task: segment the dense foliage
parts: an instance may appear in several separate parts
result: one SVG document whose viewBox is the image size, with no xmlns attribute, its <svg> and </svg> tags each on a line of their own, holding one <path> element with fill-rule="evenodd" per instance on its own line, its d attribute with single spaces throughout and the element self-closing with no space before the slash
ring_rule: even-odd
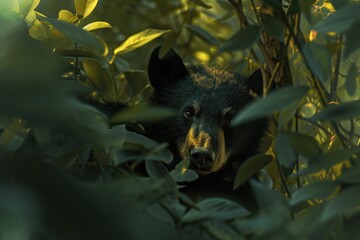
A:
<svg viewBox="0 0 360 240">
<path fill-rule="evenodd" d="M 359 235 L 360 177 L 360 101 L 359 48 L 360 4 L 354 0 L 282 0 L 174 0 L 170 1 L 138 0 L 111 1 L 83 0 L 51 2 L 36 0 L 2 0 L 0 4 L 0 61 L 0 178 L 0 239 L 316 239 L 353 239 Z M 173 115 L 171 110 L 146 106 L 146 100 L 152 92 L 145 70 L 149 53 L 159 43 L 163 44 L 161 55 L 174 46 L 187 62 L 229 66 L 247 75 L 257 68 L 262 68 L 265 97 L 259 98 L 236 115 L 232 124 L 239 124 L 272 114 L 274 123 L 270 139 L 266 140 L 267 152 L 250 158 L 239 168 L 234 184 L 235 189 L 256 174 L 261 181 L 250 181 L 260 209 L 252 214 L 240 205 L 219 196 L 195 202 L 179 191 L 179 181 L 194 181 L 198 176 L 183 162 L 169 172 L 161 163 L 171 163 L 172 156 L 166 145 L 157 143 L 133 131 L 128 131 L 123 123 L 129 123 L 141 133 L 142 129 L 135 121 L 155 121 Z M 125 103 L 130 107 L 109 119 L 101 112 L 80 100 L 79 96 L 87 96 L 98 102 L 112 101 Z M 147 176 L 139 177 L 133 174 L 145 162 Z M 65 3 L 68 8 L 58 11 L 57 17 L 46 17 L 52 15 Z"/>
</svg>

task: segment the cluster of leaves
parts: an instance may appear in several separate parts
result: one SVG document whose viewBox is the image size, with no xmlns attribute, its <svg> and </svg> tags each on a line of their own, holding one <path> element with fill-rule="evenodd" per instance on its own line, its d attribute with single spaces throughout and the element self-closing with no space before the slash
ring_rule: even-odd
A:
<svg viewBox="0 0 360 240">
<path fill-rule="evenodd" d="M 2 25 L 0 55 L 2 61 L 0 87 L 1 204 L 0 231 L 2 237 L 15 236 L 19 239 L 116 239 L 120 238 L 193 239 L 285 239 L 293 238 L 351 239 L 358 235 L 359 217 L 359 167 L 360 115 L 358 58 L 359 38 L 355 31 L 360 25 L 359 4 L 355 1 L 335 0 L 331 1 L 219 0 L 170 1 L 161 5 L 156 1 L 136 1 L 143 16 L 153 16 L 152 21 L 138 24 L 145 27 L 150 24 L 163 30 L 149 28 L 129 36 L 113 47 L 102 36 L 103 31 L 111 31 L 112 25 L 103 21 L 85 23 L 98 4 L 98 0 L 74 0 L 73 11 L 60 10 L 57 20 L 35 11 L 41 0 L 8 0 L 1 3 L 0 21 Z M 171 110 L 146 107 L 144 100 L 152 93 L 145 73 L 127 60 L 128 53 L 141 51 L 140 47 L 160 37 L 164 37 L 161 55 L 174 45 L 188 61 L 228 64 L 246 74 L 259 66 L 264 74 L 265 93 L 274 86 L 289 85 L 256 100 L 236 115 L 232 124 L 236 125 L 274 114 L 274 135 L 269 152 L 248 158 L 238 170 L 234 183 L 236 189 L 261 169 L 260 182 L 250 182 L 260 210 L 252 213 L 240 205 L 220 197 L 208 198 L 196 203 L 179 191 L 177 182 L 194 181 L 198 175 L 187 168 L 188 162 L 184 160 L 169 172 L 161 163 L 171 163 L 172 156 L 165 146 L 116 124 L 136 120 L 143 122 L 156 120 L 172 115 Z M 126 103 L 130 108 L 117 114 L 110 122 L 113 127 L 109 130 L 109 120 L 103 113 L 80 100 L 85 94 L 98 102 L 108 100 Z M 148 177 L 135 177 L 129 169 L 136 169 L 144 161 Z M 68 176 L 62 169 L 67 170 L 78 178 L 98 181 L 89 185 Z M 269 42 L 283 50 L 279 59 L 275 58 Z M 164 11 L 165 15 L 150 15 L 154 9 Z M 136 56 L 137 61 L 144 62 L 142 55 Z M 291 76 L 286 75 L 286 66 L 290 68 Z M 129 33 L 128 28 L 119 35 Z M 135 125 L 138 133 L 142 127 Z"/>
</svg>

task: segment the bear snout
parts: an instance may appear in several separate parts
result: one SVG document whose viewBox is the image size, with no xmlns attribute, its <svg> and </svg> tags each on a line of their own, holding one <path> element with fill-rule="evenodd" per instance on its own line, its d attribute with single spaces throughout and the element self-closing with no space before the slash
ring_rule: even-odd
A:
<svg viewBox="0 0 360 240">
<path fill-rule="evenodd" d="M 214 163 L 216 158 L 216 155 L 213 149 L 210 148 L 196 147 L 192 149 L 191 150 L 189 154 L 189 155 L 191 163 L 197 168 L 200 169 L 210 169 Z"/>
</svg>

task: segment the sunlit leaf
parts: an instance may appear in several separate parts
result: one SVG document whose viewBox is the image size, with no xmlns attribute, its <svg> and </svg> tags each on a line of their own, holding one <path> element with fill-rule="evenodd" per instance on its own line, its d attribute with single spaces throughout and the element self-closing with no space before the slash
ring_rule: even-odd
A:
<svg viewBox="0 0 360 240">
<path fill-rule="evenodd" d="M 109 23 L 102 21 L 95 21 L 97 22 L 93 22 L 83 27 L 84 30 L 89 31 L 98 30 L 96 29 L 112 28 L 112 27 Z"/>
<path fill-rule="evenodd" d="M 20 12 L 23 16 L 28 25 L 31 26 L 34 20 L 36 19 L 35 8 L 39 5 L 40 1 L 41 0 L 18 0 L 19 8 Z"/>
<path fill-rule="evenodd" d="M 360 20 L 360 14 L 359 16 L 360 9 L 360 5 L 358 4 L 350 4 L 346 6 L 339 9 L 327 18 L 321 21 L 312 27 L 316 30 L 320 32 L 342 32 L 350 28 L 355 22 Z"/>
<path fill-rule="evenodd" d="M 337 105 L 333 105 L 333 104 L 328 106 L 320 112 L 312 117 L 311 119 L 315 121 L 335 121 L 346 120 L 358 117 L 360 116 L 360 100 L 356 100 L 358 101 L 353 101 L 342 103 Z"/>
<path fill-rule="evenodd" d="M 61 20 L 62 20 L 66 22 L 73 23 L 77 21 L 78 19 L 78 17 L 76 16 L 71 12 L 67 10 L 60 10 L 58 15 L 58 19 Z"/>
<path fill-rule="evenodd" d="M 260 99 L 254 101 L 246 106 L 239 112 L 235 116 L 233 121 L 233 125 L 239 125 L 247 122 L 252 120 L 268 116 L 273 113 L 279 111 L 292 104 L 299 103 L 302 98 L 307 94 L 309 88 L 305 86 L 296 86 L 292 87 L 285 87 L 275 91 L 271 92 L 267 97 Z"/>
<path fill-rule="evenodd" d="M 262 22 L 265 30 L 268 34 L 277 40 L 282 41 L 280 42 L 284 41 L 285 29 L 285 27 L 283 23 L 274 17 L 266 17 Z"/>
<path fill-rule="evenodd" d="M 352 63 L 349 69 L 347 74 L 346 79 L 345 87 L 349 95 L 352 96 L 355 94 L 357 87 L 357 81 L 356 81 L 359 76 L 359 73 L 358 68 L 355 62 L 353 63 Z"/>
<path fill-rule="evenodd" d="M 260 30 L 259 26 L 255 25 L 250 25 L 242 29 L 237 32 L 226 41 L 224 42 L 220 48 L 220 51 L 231 51 L 244 50 L 251 46 L 253 44 L 257 42 L 260 38 Z"/>
<path fill-rule="evenodd" d="M 343 190 L 333 199 L 327 203 L 321 217 L 321 220 L 327 220 L 335 216 L 345 214 L 349 215 L 350 213 L 354 214 L 358 212 L 358 208 L 360 204 L 360 189 L 359 185 L 354 187 L 350 187 Z"/>
<path fill-rule="evenodd" d="M 55 27 L 58 30 L 67 37 L 73 41 L 91 48 L 95 48 L 96 49 L 102 53 L 104 52 L 104 47 L 101 42 L 97 39 L 95 35 L 84 30 L 83 29 L 68 23 L 55 19 L 38 16 L 39 21 L 44 21 L 49 23 Z"/>
<path fill-rule="evenodd" d="M 319 80 L 325 84 L 327 84 L 329 80 L 331 74 L 332 68 L 332 58 L 331 54 L 325 47 L 318 44 L 314 42 L 308 42 L 303 48 L 303 50 L 306 63 L 307 62 L 310 69 Z"/>
<path fill-rule="evenodd" d="M 251 157 L 244 161 L 240 166 L 235 177 L 235 179 L 233 185 L 233 189 L 235 189 L 242 185 L 244 183 L 257 173 L 258 171 L 266 166 L 272 161 L 273 157 L 269 155 L 261 154 L 259 154 Z"/>
<path fill-rule="evenodd" d="M 119 46 L 114 50 L 114 55 L 117 55 L 126 53 L 134 50 L 142 46 L 159 37 L 165 34 L 166 33 L 170 32 L 170 30 L 147 29 L 139 33 L 135 34 L 131 36 L 127 39 Z"/>
<path fill-rule="evenodd" d="M 95 8 L 98 2 L 98 0 L 75 0 L 75 6 L 77 15 L 80 19 L 85 18 L 91 14 Z"/>
<path fill-rule="evenodd" d="M 48 31 L 47 27 L 46 27 L 37 19 L 36 18 L 29 30 L 29 35 L 35 39 L 40 40 L 46 40 L 48 37 Z"/>
<path fill-rule="evenodd" d="M 188 25 L 187 28 L 188 30 L 201 39 L 211 44 L 217 45 L 219 42 L 216 38 L 206 31 L 205 30 L 198 26 L 192 25 Z"/>
<path fill-rule="evenodd" d="M 324 182 L 312 183 L 310 184 L 302 187 L 293 193 L 290 202 L 291 205 L 295 205 L 303 202 L 309 200 L 325 200 L 334 194 L 338 187 L 338 185 L 334 182 L 326 181 L 322 181 Z"/>
<path fill-rule="evenodd" d="M 192 209 L 186 213 L 182 220 L 182 222 L 186 223 L 190 223 L 199 221 L 207 219 L 215 219 L 223 221 L 244 217 L 249 215 L 248 211 L 240 205 L 234 202 L 225 199 L 219 198 L 207 198 L 196 205 L 201 210 Z"/>
<path fill-rule="evenodd" d="M 207 9 L 211 9 L 212 7 L 213 6 L 209 5 L 203 1 L 201 0 L 189 0 L 192 2 L 199 6 L 200 6 Z"/>
</svg>

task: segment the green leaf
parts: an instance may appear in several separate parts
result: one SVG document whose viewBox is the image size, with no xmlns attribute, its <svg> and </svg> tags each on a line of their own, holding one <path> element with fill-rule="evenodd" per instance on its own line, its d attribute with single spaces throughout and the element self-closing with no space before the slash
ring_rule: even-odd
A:
<svg viewBox="0 0 360 240">
<path fill-rule="evenodd" d="M 106 70 L 106 68 L 102 66 L 100 62 L 94 59 L 88 58 L 82 60 L 82 64 L 85 72 L 89 79 L 91 83 L 93 88 L 97 91 L 101 92 L 102 94 L 106 94 L 107 92 L 112 90 L 113 86 L 113 85 L 110 74 Z"/>
<path fill-rule="evenodd" d="M 276 135 L 275 140 L 275 150 L 277 158 L 280 164 L 285 167 L 293 169 L 295 165 L 297 158 L 292 146 L 286 134 L 281 132 Z"/>
<path fill-rule="evenodd" d="M 358 117 L 360 116 L 360 100 L 356 100 L 358 101 L 352 101 L 343 103 L 336 105 L 333 104 L 328 106 L 320 112 L 312 117 L 311 119 L 315 121 L 325 121 L 323 120 L 332 121 L 337 121 L 346 120 Z"/>
<path fill-rule="evenodd" d="M 201 0 L 189 0 L 192 2 L 197 5 L 207 9 L 211 9 L 212 7 L 213 6 L 209 5 L 203 1 Z"/>
<path fill-rule="evenodd" d="M 350 28 L 356 21 L 360 20 L 360 5 L 358 4 L 350 4 L 346 6 L 339 9 L 327 18 L 321 21 L 315 25 L 313 26 L 314 30 L 325 33 L 328 32 L 337 32 L 339 33 L 344 31 Z"/>
<path fill-rule="evenodd" d="M 126 78 L 129 88 L 131 96 L 135 96 L 138 94 L 149 84 L 148 79 L 146 72 L 142 71 L 125 71 L 124 74 Z"/>
<path fill-rule="evenodd" d="M 58 15 L 58 19 L 66 22 L 73 23 L 77 21 L 78 19 L 78 17 L 76 16 L 71 12 L 67 10 L 60 10 Z"/>
<path fill-rule="evenodd" d="M 96 29 L 112 28 L 112 27 L 109 23 L 102 21 L 97 21 L 86 25 L 86 26 L 83 27 L 84 30 L 89 31 L 98 30 Z"/>
<path fill-rule="evenodd" d="M 169 175 L 167 168 L 161 162 L 152 160 L 147 160 L 145 161 L 146 171 L 153 180 L 156 180 L 168 177 Z"/>
<path fill-rule="evenodd" d="M 360 184 L 360 166 L 359 168 L 357 164 L 356 166 L 349 169 L 347 169 L 343 171 L 341 176 L 335 180 L 345 183 L 356 184 Z"/>
<path fill-rule="evenodd" d="M 307 86 L 293 86 L 289 87 L 285 87 L 275 91 L 271 92 L 266 98 L 258 99 L 245 106 L 240 112 L 238 112 L 234 118 L 233 123 L 234 126 L 242 124 L 248 122 L 252 120 L 261 118 L 266 117 L 273 113 L 281 110 L 293 104 L 300 102 L 302 98 L 306 95 L 309 89 Z"/>
<path fill-rule="evenodd" d="M 135 34 L 131 36 L 127 39 L 119 46 L 114 50 L 114 55 L 117 55 L 126 53 L 134 50 L 142 46 L 159 37 L 165 34 L 166 33 L 170 32 L 170 30 L 147 29 L 139 33 Z"/>
<path fill-rule="evenodd" d="M 256 25 L 250 25 L 238 31 L 226 41 L 222 45 L 219 50 L 222 51 L 231 51 L 244 50 L 248 48 L 253 44 L 257 42 L 260 38 L 260 27 Z"/>
<path fill-rule="evenodd" d="M 195 180 L 199 177 L 197 173 L 189 168 L 190 161 L 189 158 L 187 158 L 182 160 L 181 160 L 170 173 L 170 174 L 175 181 L 178 182 L 191 182 Z"/>
<path fill-rule="evenodd" d="M 360 186 L 354 186 L 356 187 L 352 187 L 345 189 L 339 193 L 336 197 L 327 203 L 321 216 L 321 221 L 325 221 L 339 215 L 347 214 L 348 216 L 350 213 L 354 214 L 358 212 L 358 208 L 360 204 Z"/>
<path fill-rule="evenodd" d="M 309 161 L 309 167 L 305 169 L 301 169 L 299 172 L 300 177 L 301 176 L 318 172 L 319 171 L 324 169 L 328 169 L 337 164 L 350 158 L 355 154 L 356 154 L 360 153 L 360 146 L 349 148 L 348 148 L 328 153 L 322 154 L 319 155 Z"/>
<path fill-rule="evenodd" d="M 332 68 L 332 56 L 331 54 L 325 47 L 315 43 L 316 42 L 311 42 L 306 44 L 303 48 L 303 52 L 304 54 L 305 60 L 310 69 L 314 74 L 322 83 L 327 84 L 331 74 Z"/>
<path fill-rule="evenodd" d="M 193 25 L 189 25 L 188 24 L 187 29 L 196 36 L 205 41 L 211 44 L 215 45 L 219 44 L 219 42 L 216 38 L 206 31 L 200 27 L 198 26 Z"/>
<path fill-rule="evenodd" d="M 247 181 L 258 172 L 258 171 L 266 166 L 272 161 L 273 157 L 269 155 L 262 154 L 258 154 L 249 158 L 242 163 L 238 170 L 234 180 L 233 189 L 237 188 Z"/>
<path fill-rule="evenodd" d="M 101 42 L 95 35 L 86 31 L 79 27 L 73 25 L 69 23 L 55 19 L 38 16 L 39 20 L 48 22 L 68 38 L 72 40 L 73 41 L 88 47 L 92 49 L 95 48 L 101 53 L 105 52 L 104 51 L 104 47 Z"/>
<path fill-rule="evenodd" d="M 173 110 L 168 108 L 151 106 L 138 105 L 130 108 L 128 108 L 118 113 L 111 117 L 110 121 L 115 124 L 119 123 L 130 122 L 136 120 L 140 122 L 154 122 L 162 120 L 177 115 L 176 111 Z"/>
<path fill-rule="evenodd" d="M 197 208 L 201 210 L 192 209 L 183 216 L 182 223 L 191 223 L 208 219 L 214 219 L 224 221 L 232 220 L 232 219 L 244 217 L 248 216 L 250 213 L 244 208 L 240 205 L 236 203 L 226 199 L 220 198 L 207 198 L 197 204 Z"/>
<path fill-rule="evenodd" d="M 359 77 L 359 73 L 358 68 L 355 62 L 353 62 L 350 67 L 347 74 L 346 79 L 345 87 L 347 91 L 350 96 L 354 96 L 355 93 L 357 88 L 357 78 Z"/>
<path fill-rule="evenodd" d="M 285 133 L 292 146 L 292 148 L 296 153 L 306 157 L 313 157 L 317 155 L 322 153 L 322 151 L 317 141 L 312 137 L 299 133 L 292 132 L 289 132 Z"/>
<path fill-rule="evenodd" d="M 86 18 L 88 16 L 92 13 L 96 6 L 98 2 L 98 0 L 75 0 L 75 7 L 77 15 L 80 19 Z"/>
<path fill-rule="evenodd" d="M 293 193 L 291 198 L 289 202 L 292 206 L 294 206 L 300 203 L 304 202 L 308 200 L 325 200 L 330 197 L 334 194 L 338 187 L 338 186 L 335 182 L 327 181 L 322 181 L 324 182 L 312 183 L 310 184 L 302 187 Z"/>
<path fill-rule="evenodd" d="M 360 41 L 360 34 L 357 34 L 358 29 L 360 29 L 360 21 L 358 21 L 354 23 L 351 28 L 346 31 L 345 30 L 344 37 L 345 35 L 344 54 L 344 58 L 348 58 L 351 54 L 360 48 L 360 44 L 358 44 Z"/>
<path fill-rule="evenodd" d="M 34 21 L 35 21 L 36 17 L 35 8 L 39 5 L 40 1 L 41 0 L 19 0 L 18 2 L 19 6 L 19 10 L 20 12 L 23 16 L 28 26 L 31 26 Z"/>
<path fill-rule="evenodd" d="M 283 23 L 274 17 L 266 17 L 262 22 L 264 28 L 267 33 L 275 39 L 280 41 L 283 42 L 284 40 L 285 31 L 285 27 Z"/>
<path fill-rule="evenodd" d="M 287 204 L 285 200 L 281 194 L 278 191 L 270 189 L 265 188 L 260 182 L 254 180 L 250 180 L 250 184 L 252 188 L 254 196 L 255 196 L 256 200 L 259 205 L 265 212 L 269 212 L 273 211 L 273 209 L 279 210 L 280 209 L 287 209 Z"/>
</svg>

